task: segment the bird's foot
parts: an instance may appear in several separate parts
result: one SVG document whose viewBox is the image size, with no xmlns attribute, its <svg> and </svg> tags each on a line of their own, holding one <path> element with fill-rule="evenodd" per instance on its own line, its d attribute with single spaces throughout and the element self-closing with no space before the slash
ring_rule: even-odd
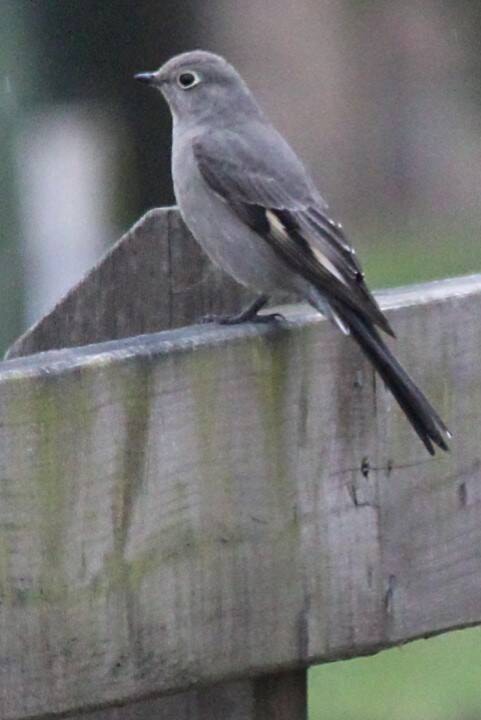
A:
<svg viewBox="0 0 481 720">
<path fill-rule="evenodd" d="M 202 323 L 215 323 L 223 325 L 231 325 L 240 324 L 246 322 L 261 323 L 280 322 L 285 321 L 285 317 L 282 314 L 278 313 L 246 315 L 245 312 L 233 315 L 215 315 L 211 314 L 204 316 L 201 320 Z"/>
<path fill-rule="evenodd" d="M 258 314 L 261 309 L 267 304 L 269 297 L 263 294 L 254 299 L 250 304 L 238 313 L 233 315 L 207 315 L 202 320 L 203 323 L 210 323 L 214 322 L 219 324 L 230 325 L 240 324 L 244 322 L 267 323 L 274 321 L 282 321 L 286 319 L 279 313 L 274 313 L 262 315 Z"/>
</svg>

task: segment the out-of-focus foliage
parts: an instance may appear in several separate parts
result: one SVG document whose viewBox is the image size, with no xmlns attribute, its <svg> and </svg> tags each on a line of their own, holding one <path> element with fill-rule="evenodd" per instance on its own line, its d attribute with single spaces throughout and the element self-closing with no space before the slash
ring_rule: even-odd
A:
<svg viewBox="0 0 481 720">
<path fill-rule="evenodd" d="M 23 290 L 21 261 L 18 243 L 19 235 L 19 223 L 15 176 L 15 124 L 17 116 L 17 105 L 18 99 L 8 70 L 18 58 L 26 44 L 22 25 L 18 14 L 10 2 L 0 8 L 0 70 L 0 114 L 0 321 L 0 351 L 21 327 L 23 308 Z"/>
<path fill-rule="evenodd" d="M 313 668 L 309 675 L 310 720 L 386 720 L 481 720 L 481 630 L 475 629 L 452 633 L 383 652 L 375 656 Z"/>
</svg>

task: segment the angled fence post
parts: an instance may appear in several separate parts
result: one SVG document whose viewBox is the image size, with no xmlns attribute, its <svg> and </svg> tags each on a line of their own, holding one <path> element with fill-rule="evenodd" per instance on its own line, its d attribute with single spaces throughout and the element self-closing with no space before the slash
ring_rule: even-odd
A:
<svg viewBox="0 0 481 720">
<path fill-rule="evenodd" d="M 16 357 L 42 351 L 108 341 L 192 324 L 206 314 L 235 310 L 247 296 L 245 291 L 223 273 L 212 266 L 188 232 L 177 209 L 173 208 L 152 209 L 124 235 L 81 282 L 75 287 L 43 318 L 14 343 L 6 357 Z"/>
</svg>

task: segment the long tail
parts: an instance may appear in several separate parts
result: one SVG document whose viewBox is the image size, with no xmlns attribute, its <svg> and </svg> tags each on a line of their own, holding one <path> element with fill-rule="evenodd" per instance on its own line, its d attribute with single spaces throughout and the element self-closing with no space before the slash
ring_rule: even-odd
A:
<svg viewBox="0 0 481 720">
<path fill-rule="evenodd" d="M 371 322 L 360 317 L 355 311 L 348 307 L 333 303 L 335 311 L 349 329 L 351 334 L 379 373 L 399 404 L 411 424 L 431 455 L 435 453 L 433 443 L 445 451 L 450 450 L 444 438 L 451 437 L 447 427 L 423 394 L 399 363 L 383 341 L 378 332 Z"/>
</svg>

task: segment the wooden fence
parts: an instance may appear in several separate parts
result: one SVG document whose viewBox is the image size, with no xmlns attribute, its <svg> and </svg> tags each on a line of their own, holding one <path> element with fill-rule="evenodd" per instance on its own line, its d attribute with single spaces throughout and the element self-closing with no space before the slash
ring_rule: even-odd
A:
<svg viewBox="0 0 481 720">
<path fill-rule="evenodd" d="M 185 326 L 206 312 L 237 307 L 243 293 L 203 261 L 174 209 L 150 212 L 47 317 L 15 344 L 0 369 L 0 713 L 2 720 L 87 715 L 95 720 L 299 720 L 306 717 L 306 670 L 309 665 L 370 653 L 417 638 L 481 622 L 481 275 L 381 293 L 381 302 L 398 334 L 397 352 L 453 429 L 452 453 L 429 457 L 391 398 L 352 343 L 305 306 L 288 306 L 281 326 Z"/>
</svg>

